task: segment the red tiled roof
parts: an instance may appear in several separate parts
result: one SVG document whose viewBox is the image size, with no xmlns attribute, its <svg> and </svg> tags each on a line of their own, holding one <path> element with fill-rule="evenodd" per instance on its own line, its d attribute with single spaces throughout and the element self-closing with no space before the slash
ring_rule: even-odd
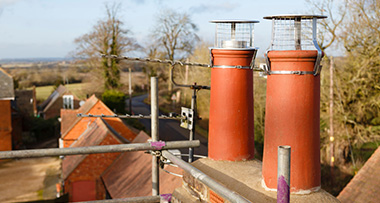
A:
<svg viewBox="0 0 380 203">
<path fill-rule="evenodd" d="M 67 109 L 61 109 L 60 113 L 61 119 L 61 132 L 66 132 L 69 128 L 69 127 L 73 125 L 73 124 L 78 118 L 77 116 L 78 112 L 77 110 Z"/>
<path fill-rule="evenodd" d="M 125 123 L 119 118 L 103 118 L 106 124 L 110 125 L 115 131 L 130 142 L 131 142 L 135 139 L 136 135 L 139 132 L 133 132 L 132 127 L 127 127 Z"/>
<path fill-rule="evenodd" d="M 125 143 L 124 140 L 119 139 L 121 136 L 116 133 L 107 126 L 102 119 L 98 118 L 97 118 L 79 137 L 78 140 L 73 143 L 70 147 L 98 146 L 107 136 L 108 135 L 110 135 L 117 139 L 121 143 Z M 66 156 L 64 160 L 62 162 L 62 173 L 63 179 L 66 179 L 73 171 L 88 155 L 75 155 L 73 156 Z"/>
<path fill-rule="evenodd" d="M 152 169 L 151 164 L 152 156 L 142 151 L 137 151 L 135 152 L 126 152 L 120 155 L 108 169 L 102 174 L 102 178 L 106 187 L 112 198 L 121 198 L 141 196 L 150 196 L 152 191 L 151 177 Z M 177 177 L 160 170 L 160 194 L 168 193 L 172 193 L 174 189 L 181 186 L 182 181 L 181 177 Z M 142 131 L 133 141 L 133 143 L 145 143 L 150 137 Z M 164 168 L 170 171 L 174 172 L 178 174 L 182 174 L 180 169 L 168 166 Z"/>
<path fill-rule="evenodd" d="M 337 198 L 342 202 L 353 202 L 357 203 L 380 202 L 380 196 L 379 198 L 380 190 L 380 147 L 375 151 L 365 164 L 347 185 L 340 193 Z"/>
<path fill-rule="evenodd" d="M 78 112 L 82 113 L 86 113 L 97 103 L 99 99 L 94 95 L 91 96 L 91 97 L 87 99 L 83 105 L 78 109 Z"/>
<path fill-rule="evenodd" d="M 69 130 L 73 128 L 82 118 L 78 117 L 68 116 L 62 115 L 62 110 L 61 112 L 61 116 L 62 120 L 61 121 L 61 126 L 63 122 L 64 123 L 65 123 L 64 125 L 68 127 L 62 128 L 61 129 L 61 137 L 63 138 L 67 134 Z M 86 101 L 79 109 L 75 110 L 77 115 L 78 114 L 81 113 L 86 114 L 92 109 L 99 100 L 97 99 L 95 95 L 92 95 L 91 97 L 86 100 Z M 63 113 L 65 113 L 64 111 Z"/>
</svg>

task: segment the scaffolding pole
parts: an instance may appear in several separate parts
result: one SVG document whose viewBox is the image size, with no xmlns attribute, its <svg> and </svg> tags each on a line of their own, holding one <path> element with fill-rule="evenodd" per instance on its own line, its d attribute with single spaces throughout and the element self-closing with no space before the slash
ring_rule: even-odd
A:
<svg viewBox="0 0 380 203">
<path fill-rule="evenodd" d="M 193 93 L 191 101 L 191 108 L 193 111 L 193 122 L 191 123 L 192 127 L 191 131 L 190 129 L 189 140 L 191 140 L 189 141 L 194 140 L 195 133 L 195 129 L 196 121 L 198 117 L 197 116 L 197 103 L 196 105 L 197 97 L 197 90 L 195 87 L 193 90 Z M 193 162 L 194 153 L 194 149 L 193 148 L 189 148 L 189 156 L 188 161 L 189 163 Z M 196 86 L 196 83 L 193 85 Z"/>
<path fill-rule="evenodd" d="M 154 141 L 150 143 L 123 144 L 117 145 L 108 145 L 100 146 L 80 147 L 58 148 L 42 149 L 28 150 L 24 150 L 4 151 L 0 152 L 0 159 L 26 158 L 47 157 L 61 156 L 74 155 L 88 154 L 105 153 L 109 153 L 124 152 L 135 151 L 158 150 L 157 146 L 154 145 Z M 200 147 L 200 140 L 195 140 L 193 141 L 171 141 L 165 142 L 165 146 L 158 149 L 176 149 L 192 147 Z"/>
<path fill-rule="evenodd" d="M 158 111 L 159 113 L 158 106 L 158 82 L 157 77 L 151 77 L 151 129 L 151 137 L 153 142 L 157 142 L 159 139 L 159 126 Z M 156 196 L 159 195 L 159 157 L 154 155 L 152 157 L 152 196 Z"/>
<path fill-rule="evenodd" d="M 173 163 L 177 165 L 177 166 L 193 176 L 193 177 L 207 186 L 212 190 L 225 199 L 232 203 L 247 203 L 251 202 L 249 201 L 240 195 L 235 192 L 230 190 L 211 178 L 201 171 L 190 164 L 175 156 L 171 153 L 163 149 L 162 154 L 163 156 L 168 159 Z"/>
<path fill-rule="evenodd" d="M 278 160 L 277 181 L 277 203 L 289 203 L 290 201 L 290 180 L 291 160 L 291 147 L 286 145 L 282 145 L 284 146 L 278 146 Z"/>
<path fill-rule="evenodd" d="M 153 203 L 160 202 L 160 196 L 147 196 L 143 197 L 138 197 L 126 198 L 114 199 L 104 200 L 92 201 L 80 202 L 83 203 L 97 203 L 101 202 L 114 203 L 122 202 L 129 203 L 129 202 L 134 203 Z"/>
</svg>

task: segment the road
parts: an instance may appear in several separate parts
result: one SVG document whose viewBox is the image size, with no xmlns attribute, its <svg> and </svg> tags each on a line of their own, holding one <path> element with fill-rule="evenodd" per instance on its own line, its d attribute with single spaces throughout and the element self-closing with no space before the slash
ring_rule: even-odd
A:
<svg viewBox="0 0 380 203">
<path fill-rule="evenodd" d="M 33 158 L 27 159 L 11 160 L 0 162 L 0 202 L 21 202 L 43 200 L 52 200 L 56 198 L 56 183 L 59 183 L 61 160 L 55 157 L 45 157 L 41 158 Z"/>
<path fill-rule="evenodd" d="M 180 122 L 176 120 L 165 120 L 159 120 L 159 136 L 160 140 L 167 141 L 189 140 L 189 130 L 180 127 Z M 132 110 L 134 114 L 150 115 L 150 106 L 144 103 L 143 100 L 149 95 L 140 95 L 142 96 L 133 97 L 132 102 Z M 208 152 L 208 144 L 207 139 L 196 133 L 194 139 L 196 140 L 200 140 L 201 144 L 200 148 L 194 148 L 194 154 L 199 155 L 207 156 Z M 151 127 L 151 119 L 140 119 L 140 121 L 146 128 L 149 133 L 150 131 Z M 181 154 L 188 154 L 188 149 L 181 149 Z M 160 114 L 161 116 L 161 111 Z"/>
</svg>

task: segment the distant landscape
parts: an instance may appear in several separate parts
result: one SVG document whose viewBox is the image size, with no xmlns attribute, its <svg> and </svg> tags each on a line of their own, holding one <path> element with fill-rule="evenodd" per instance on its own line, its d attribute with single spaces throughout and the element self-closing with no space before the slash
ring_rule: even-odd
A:
<svg viewBox="0 0 380 203">
<path fill-rule="evenodd" d="M 14 63 L 18 64 L 23 63 L 31 63 L 46 62 L 50 62 L 67 61 L 71 61 L 75 59 L 71 58 L 66 58 L 58 57 L 55 57 L 51 58 L 0 58 L 0 64 L 10 64 Z"/>
</svg>

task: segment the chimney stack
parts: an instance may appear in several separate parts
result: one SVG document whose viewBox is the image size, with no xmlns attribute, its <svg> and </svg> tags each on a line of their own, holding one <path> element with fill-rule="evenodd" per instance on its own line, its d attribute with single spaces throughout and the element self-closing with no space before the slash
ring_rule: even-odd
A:
<svg viewBox="0 0 380 203">
<path fill-rule="evenodd" d="M 254 114 L 253 101 L 253 72 L 254 60 L 258 49 L 253 46 L 253 24 L 260 22 L 255 20 L 216 20 L 211 22 L 216 24 L 216 32 L 215 47 L 211 49 L 212 70 L 211 71 L 210 116 L 209 125 L 209 158 L 215 160 L 221 160 L 238 161 L 254 159 Z"/>
<path fill-rule="evenodd" d="M 316 39 L 316 23 L 318 18 L 326 18 L 326 16 L 308 15 L 277 15 L 263 18 L 272 20 L 272 37 L 270 49 L 266 52 L 267 64 L 267 86 L 265 128 L 263 164 L 262 170 L 263 182 L 267 188 L 275 190 L 277 186 L 277 150 L 278 146 L 285 145 L 291 146 L 291 172 L 290 189 L 292 193 L 307 193 L 320 188 L 321 182 L 320 155 L 320 72 L 321 68 L 320 63 L 323 53 L 318 46 Z"/>
</svg>

